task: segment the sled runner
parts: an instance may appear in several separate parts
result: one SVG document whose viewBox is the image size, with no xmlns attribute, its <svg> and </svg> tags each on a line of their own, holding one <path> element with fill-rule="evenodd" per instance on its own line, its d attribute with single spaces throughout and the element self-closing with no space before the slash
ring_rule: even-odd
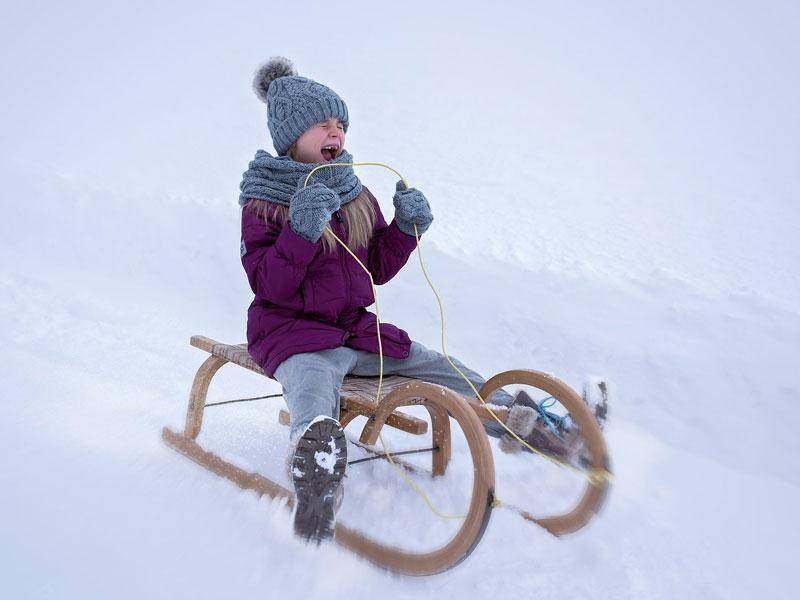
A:
<svg viewBox="0 0 800 600">
<path fill-rule="evenodd" d="M 451 456 L 451 423 L 455 423 L 462 431 L 468 446 L 473 469 L 471 496 L 468 510 L 459 529 L 448 542 L 435 550 L 416 553 L 383 544 L 340 522 L 336 523 L 334 541 L 372 562 L 396 572 L 412 575 L 428 575 L 445 571 L 463 561 L 476 547 L 486 528 L 493 508 L 504 505 L 496 500 L 494 489 L 494 461 L 482 420 L 495 420 L 488 408 L 477 398 L 467 398 L 445 387 L 416 379 L 393 375 L 384 377 L 377 402 L 378 377 L 346 376 L 340 391 L 341 401 L 340 423 L 344 429 L 359 415 L 368 418 L 355 444 L 378 457 L 414 470 L 399 457 L 403 451 L 390 452 L 390 458 L 374 447 L 384 426 L 394 428 L 417 437 L 428 433 L 428 422 L 398 409 L 422 405 L 430 416 L 431 477 L 441 476 L 446 472 Z M 568 386 L 551 375 L 526 368 L 501 372 L 487 380 L 479 391 L 481 399 L 489 398 L 496 390 L 508 385 L 528 385 L 542 390 L 557 400 L 567 411 L 580 432 L 585 448 L 586 484 L 576 505 L 562 514 L 541 517 L 514 508 L 522 517 L 539 525 L 556 536 L 573 532 L 586 525 L 601 507 L 609 487 L 609 459 L 602 433 L 594 416 L 582 398 Z M 259 474 L 246 471 L 202 448 L 196 441 L 201 430 L 209 383 L 223 365 L 230 363 L 264 374 L 248 353 L 246 344 L 228 345 L 200 336 L 192 336 L 190 344 L 210 354 L 197 372 L 192 385 L 184 430 L 181 434 L 165 427 L 162 432 L 163 439 L 176 450 L 220 476 L 261 495 L 285 499 L 290 510 L 294 504 L 294 492 Z M 507 409 L 491 405 L 492 412 L 503 422 L 508 418 Z M 289 413 L 281 410 L 280 421 L 288 425 Z"/>
</svg>

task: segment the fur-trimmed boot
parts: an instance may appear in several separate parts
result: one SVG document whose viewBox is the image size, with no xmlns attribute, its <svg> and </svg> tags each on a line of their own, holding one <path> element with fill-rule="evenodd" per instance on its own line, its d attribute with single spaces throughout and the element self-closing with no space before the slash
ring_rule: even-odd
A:
<svg viewBox="0 0 800 600">
<path fill-rule="evenodd" d="M 536 404 L 525 391 L 520 391 L 509 409 L 506 424 L 510 429 L 526 443 L 537 450 L 554 458 L 571 463 L 576 463 L 582 445 L 580 437 L 580 433 L 574 425 L 561 423 L 556 428 L 556 434 L 551 430 L 540 414 Z M 507 453 L 517 453 L 524 450 L 530 452 L 531 450 L 507 432 L 501 438 L 499 444 L 501 450 Z"/>
<path fill-rule="evenodd" d="M 579 428 L 568 416 L 554 424 L 553 419 L 545 419 L 538 405 L 524 390 L 520 390 L 509 409 L 506 425 L 530 446 L 548 455 L 576 466 L 583 467 L 587 464 L 586 450 Z M 603 380 L 589 381 L 584 387 L 583 398 L 593 413 L 602 430 L 607 414 L 607 386 Z M 528 448 L 507 432 L 501 438 L 499 444 L 501 450 L 507 453 L 516 453 L 524 450 L 530 452 Z"/>
</svg>

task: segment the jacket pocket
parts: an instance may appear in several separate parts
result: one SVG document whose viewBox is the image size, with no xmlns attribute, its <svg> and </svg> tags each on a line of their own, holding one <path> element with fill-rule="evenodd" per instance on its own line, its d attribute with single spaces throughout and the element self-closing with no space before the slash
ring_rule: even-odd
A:
<svg viewBox="0 0 800 600">
<path fill-rule="evenodd" d="M 364 307 L 369 306 L 374 303 L 373 291 L 370 282 L 369 276 L 362 270 L 360 266 L 356 265 L 357 269 L 350 271 L 351 291 L 351 302 L 354 307 Z"/>
</svg>

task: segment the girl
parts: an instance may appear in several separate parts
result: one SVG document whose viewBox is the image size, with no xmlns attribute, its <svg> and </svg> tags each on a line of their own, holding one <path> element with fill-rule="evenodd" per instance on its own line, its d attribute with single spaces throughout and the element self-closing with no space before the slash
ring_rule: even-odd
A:
<svg viewBox="0 0 800 600">
<path fill-rule="evenodd" d="M 398 182 L 394 197 L 395 217 L 388 226 L 374 197 L 349 167 L 325 168 L 315 172 L 307 187 L 302 187 L 308 173 L 321 164 L 354 162 L 344 147 L 349 122 L 347 106 L 332 89 L 298 75 L 290 61 L 276 56 L 257 70 L 253 90 L 267 105 L 268 125 L 277 157 L 259 149 L 241 181 L 242 228 L 241 259 L 255 297 L 248 311 L 247 337 L 249 352 L 266 374 L 280 382 L 291 417 L 290 440 L 291 475 L 296 492 L 295 532 L 307 539 L 319 541 L 333 536 L 334 517 L 347 460 L 345 437 L 339 422 L 339 390 L 345 375 L 378 376 L 380 366 L 375 315 L 365 309 L 374 302 L 368 276 L 325 228 L 330 227 L 369 269 L 377 286 L 387 282 L 401 269 L 415 249 L 414 224 L 422 235 L 434 221 L 429 204 L 422 192 Z M 444 385 L 465 396 L 474 393 L 443 355 L 411 340 L 405 331 L 388 323 L 380 323 L 385 375 L 398 374 Z M 486 381 L 480 375 L 453 359 L 477 389 Z M 490 399 L 494 404 L 511 405 L 514 399 L 501 389 Z M 493 436 L 502 433 L 496 424 L 486 424 Z"/>
</svg>

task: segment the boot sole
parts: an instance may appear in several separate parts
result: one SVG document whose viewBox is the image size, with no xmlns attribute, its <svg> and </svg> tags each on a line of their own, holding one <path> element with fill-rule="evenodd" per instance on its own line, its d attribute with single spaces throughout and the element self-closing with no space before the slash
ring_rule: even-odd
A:
<svg viewBox="0 0 800 600">
<path fill-rule="evenodd" d="M 294 524 L 294 530 L 296 534 L 307 541 L 319 542 L 333 538 L 335 526 L 335 496 L 345 474 L 347 463 L 347 451 L 344 431 L 334 419 L 322 419 L 313 423 L 298 440 L 291 466 L 293 482 L 296 494 L 296 506 Z"/>
</svg>

